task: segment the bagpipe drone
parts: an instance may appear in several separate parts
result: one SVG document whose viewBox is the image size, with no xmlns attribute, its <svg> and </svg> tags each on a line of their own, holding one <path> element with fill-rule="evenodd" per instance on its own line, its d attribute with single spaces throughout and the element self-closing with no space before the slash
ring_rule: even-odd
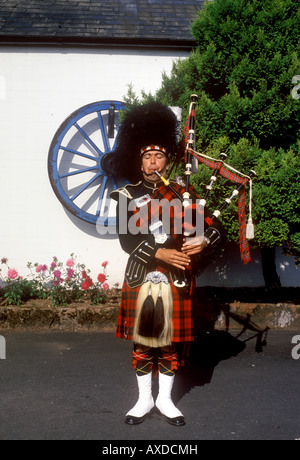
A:
<svg viewBox="0 0 300 460">
<path fill-rule="evenodd" d="M 162 180 L 164 185 L 158 188 L 152 196 L 148 213 L 140 221 L 140 228 L 147 227 L 151 230 L 149 223 L 153 221 L 153 214 L 159 223 L 161 214 L 160 203 L 169 202 L 175 199 L 181 203 L 174 212 L 180 214 L 184 223 L 183 228 L 177 234 L 173 231 L 168 232 L 168 241 L 164 242 L 164 248 L 173 243 L 173 248 L 180 249 L 185 238 L 193 235 L 194 228 L 190 220 L 183 217 L 191 211 L 191 209 L 204 216 L 205 224 L 203 236 L 211 247 L 220 240 L 221 235 L 218 229 L 219 219 L 225 208 L 231 204 L 234 198 L 238 197 L 239 231 L 239 242 L 241 257 L 244 265 L 251 261 L 248 239 L 253 238 L 253 227 L 251 211 L 252 181 L 256 174 L 252 169 L 247 176 L 226 163 L 226 155 L 222 152 L 217 160 L 195 150 L 195 112 L 197 99 L 197 95 L 192 95 L 188 117 L 184 130 L 183 137 L 185 168 L 185 180 L 183 184 L 165 178 L 156 170 L 157 178 Z M 164 147 L 172 167 L 178 165 L 182 158 L 182 150 L 178 148 L 178 120 L 171 109 L 157 102 L 152 102 L 137 107 L 129 111 L 121 125 L 115 151 L 107 157 L 106 168 L 112 175 L 126 178 L 130 184 L 135 184 L 143 178 L 141 174 L 141 148 L 148 145 L 155 145 Z M 220 206 L 212 213 L 208 211 L 206 204 L 208 197 L 219 176 L 223 176 L 228 180 L 236 183 L 236 187 Z M 190 175 L 198 171 L 198 162 L 202 163 L 213 170 L 210 180 L 203 198 L 199 197 L 190 183 Z M 185 288 L 189 285 L 188 270 L 175 269 L 170 266 L 170 275 L 175 286 Z M 245 185 L 249 183 L 250 188 L 249 211 L 248 225 L 246 221 Z"/>
<path fill-rule="evenodd" d="M 209 183 L 206 187 L 206 191 L 204 197 L 199 200 L 199 205 L 204 208 L 206 205 L 208 196 L 217 180 L 218 176 L 220 175 L 237 184 L 237 187 L 231 192 L 230 196 L 225 198 L 224 202 L 212 214 L 211 218 L 207 220 L 208 225 L 217 220 L 221 215 L 225 208 L 231 204 L 234 198 L 238 197 L 239 236 L 239 240 L 241 259 L 244 264 L 250 263 L 251 259 L 248 241 L 254 238 L 254 228 L 252 218 L 252 181 L 256 174 L 254 170 L 250 170 L 248 176 L 237 170 L 225 162 L 227 156 L 225 153 L 221 153 L 218 160 L 203 154 L 195 150 L 195 109 L 198 96 L 194 94 L 191 97 L 191 101 L 188 118 L 184 130 L 185 156 L 185 187 L 181 194 L 177 190 L 173 190 L 174 194 L 181 199 L 183 207 L 189 206 L 191 196 L 190 189 L 190 178 L 193 167 L 192 162 L 193 158 L 207 166 L 213 170 Z M 245 185 L 249 182 L 249 213 L 248 222 L 246 222 Z M 172 184 L 167 180 L 161 177 L 166 186 L 173 188 Z"/>
</svg>

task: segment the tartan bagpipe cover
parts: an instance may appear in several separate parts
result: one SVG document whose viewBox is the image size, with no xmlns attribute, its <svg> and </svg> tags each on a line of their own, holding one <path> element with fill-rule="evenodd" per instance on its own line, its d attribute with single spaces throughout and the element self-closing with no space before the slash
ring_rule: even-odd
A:
<svg viewBox="0 0 300 460">
<path fill-rule="evenodd" d="M 168 235 L 174 247 L 180 248 L 182 244 L 182 236 L 186 233 L 192 235 L 196 230 L 196 226 L 197 218 L 196 213 L 203 214 L 204 210 L 197 201 L 200 199 L 193 186 L 189 186 L 190 200 L 190 204 L 184 208 L 181 202 L 174 193 L 174 189 L 180 196 L 185 190 L 185 188 L 173 181 L 171 184 L 172 189 L 163 185 L 156 190 L 147 204 L 134 210 L 136 217 L 136 225 L 141 233 L 153 222 L 162 221 L 166 221 L 162 218 L 164 211 L 169 219 Z M 211 218 L 203 215 L 205 227 L 210 226 L 212 222 Z M 166 209 L 167 207 L 165 203 L 171 204 L 168 207 L 168 215 Z"/>
</svg>

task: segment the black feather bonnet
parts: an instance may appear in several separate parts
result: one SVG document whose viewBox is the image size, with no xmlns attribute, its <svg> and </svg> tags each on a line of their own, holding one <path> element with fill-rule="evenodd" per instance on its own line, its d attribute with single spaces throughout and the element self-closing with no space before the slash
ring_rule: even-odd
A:
<svg viewBox="0 0 300 460">
<path fill-rule="evenodd" d="M 103 167 L 107 173 L 116 177 L 127 179 L 130 183 L 135 183 L 142 179 L 141 168 L 141 148 L 146 146 L 155 144 L 166 149 L 166 154 L 170 160 L 176 156 L 177 148 L 177 142 L 180 132 L 180 127 L 176 116 L 172 110 L 166 106 L 158 102 L 151 102 L 146 104 L 137 106 L 127 112 L 119 130 L 115 151 L 106 156 Z"/>
</svg>

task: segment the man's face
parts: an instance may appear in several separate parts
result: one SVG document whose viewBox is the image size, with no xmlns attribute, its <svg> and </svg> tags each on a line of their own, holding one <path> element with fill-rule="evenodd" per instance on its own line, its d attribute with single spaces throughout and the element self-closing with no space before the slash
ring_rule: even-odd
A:
<svg viewBox="0 0 300 460">
<path fill-rule="evenodd" d="M 141 167 L 144 178 L 149 181 L 155 183 L 159 180 L 159 176 L 155 173 L 156 169 L 164 178 L 165 177 L 169 166 L 169 162 L 165 154 L 159 151 L 155 150 L 149 150 L 142 155 L 142 165 Z"/>
</svg>

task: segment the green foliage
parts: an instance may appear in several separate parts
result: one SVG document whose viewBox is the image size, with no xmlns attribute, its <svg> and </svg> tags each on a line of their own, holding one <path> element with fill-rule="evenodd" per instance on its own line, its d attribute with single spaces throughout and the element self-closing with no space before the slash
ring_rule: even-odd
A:
<svg viewBox="0 0 300 460">
<path fill-rule="evenodd" d="M 290 254 L 300 254 L 299 247 L 299 243 L 295 235 L 299 232 L 300 226 L 300 158 L 299 151 L 296 152 L 292 149 L 285 151 L 282 149 L 271 149 L 268 151 L 264 151 L 258 161 L 256 169 L 259 176 L 259 180 L 255 187 L 254 199 L 255 203 L 254 216 L 256 220 L 256 242 L 260 246 L 288 245 Z"/>
<path fill-rule="evenodd" d="M 23 302 L 28 300 L 37 296 L 37 292 L 33 283 L 25 279 L 18 278 L 17 280 L 8 280 L 6 286 L 2 290 L 2 296 L 6 301 L 7 305 L 21 305 Z"/>
<path fill-rule="evenodd" d="M 292 248 L 291 253 L 297 252 L 297 254 L 300 254 L 300 232 L 299 232 L 292 234 L 290 238 L 290 242 L 291 248 Z"/>
<path fill-rule="evenodd" d="M 156 92 L 156 97 L 164 103 L 183 107 L 183 120 L 187 117 L 191 93 L 199 96 L 196 113 L 197 150 L 215 158 L 223 151 L 228 154 L 228 163 L 246 174 L 254 168 L 258 176 L 254 183 L 253 196 L 254 200 L 253 213 L 256 228 L 254 245 L 270 247 L 286 244 L 292 254 L 300 254 L 299 234 L 300 158 L 299 145 L 300 109 L 300 99 L 293 96 L 293 77 L 300 74 L 299 52 L 300 44 L 299 36 L 300 14 L 299 3 L 293 0 L 216 0 L 207 3 L 192 26 L 192 32 L 198 45 L 188 59 L 175 61 L 170 77 L 164 74 L 161 88 Z M 237 219 L 237 206 L 233 205 L 224 215 L 223 221 L 229 241 L 238 240 Z M 216 209 L 228 194 L 224 189 L 229 185 L 222 179 L 215 187 L 209 202 L 210 209 Z M 203 184 L 207 183 L 211 174 L 205 166 L 199 166 L 199 172 L 192 180 L 199 192 L 203 194 Z"/>
<path fill-rule="evenodd" d="M 288 224 L 279 218 L 274 217 L 267 221 L 260 221 L 256 228 L 256 239 L 259 244 L 269 246 L 279 245 L 279 246 L 283 244 L 287 239 L 289 234 L 289 228 Z"/>
<path fill-rule="evenodd" d="M 299 6 L 292 0 L 283 1 L 275 0 L 215 0 L 206 4 L 191 29 L 197 41 L 197 48 L 186 61 L 178 61 L 174 65 L 171 77 L 164 76 L 162 87 L 157 94 L 165 101 L 187 107 L 190 94 L 196 92 L 200 98 L 197 111 L 198 131 L 198 146 L 205 148 L 219 136 L 228 136 L 235 143 L 241 136 L 253 141 L 259 138 L 260 146 L 267 149 L 272 146 L 287 148 L 295 143 L 299 136 L 299 104 L 290 96 L 293 88 L 292 79 L 300 71 L 299 58 Z"/>
</svg>

